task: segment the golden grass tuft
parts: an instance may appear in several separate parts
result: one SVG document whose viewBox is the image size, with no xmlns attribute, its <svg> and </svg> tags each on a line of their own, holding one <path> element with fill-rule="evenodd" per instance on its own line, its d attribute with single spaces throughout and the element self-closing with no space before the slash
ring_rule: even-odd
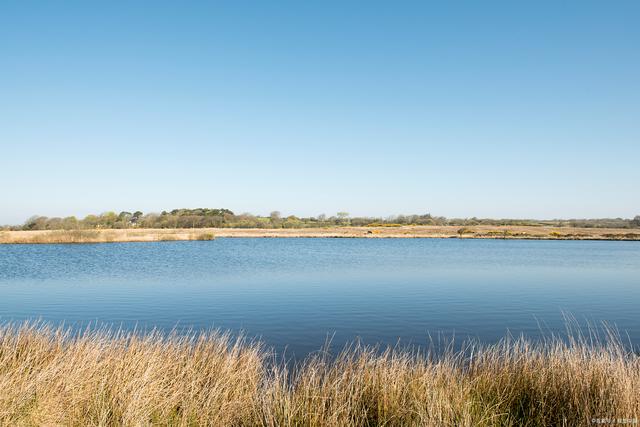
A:
<svg viewBox="0 0 640 427">
<path fill-rule="evenodd" d="M 54 242 L 75 243 L 83 243 L 92 242 L 100 236 L 100 232 L 96 230 L 53 230 L 46 234 L 38 234 L 33 236 L 25 243 L 50 243 Z M 103 238 L 108 242 L 108 236 Z"/>
<path fill-rule="evenodd" d="M 166 336 L 156 332 L 145 335 L 112 332 L 104 330 L 73 336 L 68 331 L 33 325 L 19 327 L 7 326 L 0 329 L 0 425 L 99 425 L 184 424 L 201 423 L 216 425 L 233 425 L 254 419 L 264 376 L 263 352 L 259 346 L 215 332 L 184 337 L 173 335 Z"/>
<path fill-rule="evenodd" d="M 640 356 L 627 350 L 613 334 L 602 343 L 576 339 L 565 342 L 556 339 L 535 343 L 522 339 L 507 339 L 494 346 L 469 346 L 462 352 L 446 352 L 442 357 L 390 348 L 385 351 L 358 345 L 351 346 L 334 358 L 323 352 L 308 358 L 291 370 L 273 360 L 262 345 L 215 331 L 184 336 L 154 332 L 142 335 L 105 330 L 89 331 L 75 335 L 64 329 L 56 329 L 40 324 L 0 326 L 0 425 L 188 425 L 239 426 L 501 426 L 590 425 L 593 418 L 637 419 L 640 414 Z"/>
<path fill-rule="evenodd" d="M 0 232 L 0 243 L 19 244 L 40 244 L 61 243 L 66 244 L 89 243 L 136 242 L 153 242 L 199 240 L 215 240 L 215 235 L 211 232 L 204 232 L 198 229 L 164 229 L 152 230 L 146 229 L 78 229 L 76 230 L 50 230 L 28 231 Z"/>
</svg>

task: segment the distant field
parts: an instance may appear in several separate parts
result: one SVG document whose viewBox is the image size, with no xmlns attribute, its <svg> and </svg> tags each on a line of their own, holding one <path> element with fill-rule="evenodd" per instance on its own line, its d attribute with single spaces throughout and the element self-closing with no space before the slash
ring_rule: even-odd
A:
<svg viewBox="0 0 640 427">
<path fill-rule="evenodd" d="M 251 237 L 255 238 L 280 237 L 379 238 L 472 238 L 495 239 L 537 239 L 560 240 L 640 240 L 640 230 L 627 229 L 536 226 L 498 226 L 481 225 L 468 227 L 450 226 L 402 226 L 303 228 L 295 229 L 209 228 L 183 229 L 125 229 L 77 230 L 0 231 L 0 243 L 85 243 L 172 241 L 181 240 L 210 240 L 216 237 Z"/>
</svg>

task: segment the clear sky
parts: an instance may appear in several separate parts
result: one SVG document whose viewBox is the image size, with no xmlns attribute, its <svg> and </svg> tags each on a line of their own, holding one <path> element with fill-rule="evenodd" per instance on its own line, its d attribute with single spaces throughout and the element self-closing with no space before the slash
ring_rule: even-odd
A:
<svg viewBox="0 0 640 427">
<path fill-rule="evenodd" d="M 272 209 L 303 216 L 346 211 L 356 216 L 419 213 L 463 217 L 630 217 L 640 212 L 640 1 L 424 2 L 123 2 L 1 1 L 0 10 L 0 223 L 20 223 L 33 214 L 57 216 L 114 210 L 158 211 L 180 207 L 226 207 L 238 213 L 268 214 Z"/>
</svg>

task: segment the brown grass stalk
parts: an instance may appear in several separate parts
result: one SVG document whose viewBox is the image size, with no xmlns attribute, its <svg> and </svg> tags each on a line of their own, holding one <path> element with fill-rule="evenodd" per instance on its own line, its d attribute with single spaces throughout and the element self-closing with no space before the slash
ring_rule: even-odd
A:
<svg viewBox="0 0 640 427">
<path fill-rule="evenodd" d="M 115 332 L 104 329 L 77 334 L 40 324 L 0 326 L 0 425 L 106 425 L 323 426 L 500 426 L 590 425 L 593 419 L 616 418 L 637 419 L 640 414 L 640 359 L 611 334 L 603 341 L 591 342 L 579 337 L 568 342 L 555 339 L 539 342 L 511 338 L 492 346 L 468 346 L 464 351 L 437 356 L 396 349 L 379 350 L 359 345 L 350 346 L 335 358 L 324 353 L 308 358 L 292 369 L 274 361 L 262 345 L 215 331 L 184 336 L 154 332 L 146 334 Z"/>
</svg>

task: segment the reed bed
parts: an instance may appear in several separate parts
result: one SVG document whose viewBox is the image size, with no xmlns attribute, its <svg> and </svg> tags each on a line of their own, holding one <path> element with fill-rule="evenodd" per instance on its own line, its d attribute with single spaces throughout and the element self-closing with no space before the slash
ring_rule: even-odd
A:
<svg viewBox="0 0 640 427">
<path fill-rule="evenodd" d="M 506 339 L 492 346 L 468 345 L 463 350 L 436 355 L 391 348 L 384 350 L 353 344 L 334 358 L 323 351 L 292 367 L 278 362 L 262 344 L 215 331 L 190 335 L 114 332 L 107 329 L 89 330 L 81 333 L 34 323 L 0 326 L 0 425 L 111 425 L 310 426 L 503 426 L 593 425 L 610 418 L 633 425 L 640 413 L 640 358 L 612 334 L 602 340 L 578 339 L 533 342 L 522 339 Z"/>
<path fill-rule="evenodd" d="M 21 244 L 90 243 L 135 242 L 155 242 L 201 240 L 215 240 L 215 234 L 196 229 L 166 229 L 158 230 L 136 229 L 104 229 L 102 230 L 49 230 L 27 231 L 10 231 L 0 232 L 0 243 Z"/>
<path fill-rule="evenodd" d="M 212 240 L 218 237 L 291 238 L 297 237 L 332 238 L 453 238 L 476 239 L 522 239 L 545 240 L 603 240 L 640 241 L 640 233 L 627 229 L 582 228 L 566 227 L 534 226 L 466 226 L 461 228 L 456 226 L 411 226 L 395 224 L 380 226 L 373 225 L 369 226 L 350 226 L 291 228 L 223 228 L 155 229 L 142 228 L 110 229 L 46 230 L 0 230 L 0 244 L 93 243 L 116 242 L 139 242 L 191 240 Z"/>
</svg>

